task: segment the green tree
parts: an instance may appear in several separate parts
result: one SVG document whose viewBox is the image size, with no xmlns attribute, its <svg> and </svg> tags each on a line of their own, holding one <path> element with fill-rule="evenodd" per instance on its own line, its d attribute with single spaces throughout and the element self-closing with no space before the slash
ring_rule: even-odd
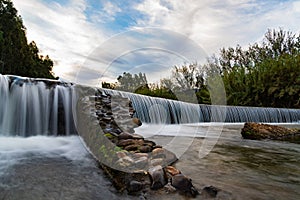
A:
<svg viewBox="0 0 300 200">
<path fill-rule="evenodd" d="M 215 58 L 211 64 L 219 67 L 220 72 L 223 77 L 227 95 L 227 104 L 234 105 L 286 107 L 294 107 L 299 108 L 300 80 L 300 62 L 299 58 L 300 54 L 300 35 L 297 36 L 291 32 L 280 29 L 278 30 L 268 30 L 265 35 L 264 39 L 261 44 L 255 43 L 254 45 L 250 45 L 248 49 L 243 50 L 238 44 L 236 48 L 221 49 L 220 57 L 217 61 Z"/>
<path fill-rule="evenodd" d="M 13 74 L 23 76 L 35 77 L 48 78 L 54 78 L 52 72 L 53 62 L 48 56 L 42 57 L 39 53 L 38 47 L 36 45 L 34 41 L 28 44 L 26 36 L 26 29 L 23 24 L 22 18 L 18 15 L 17 11 L 14 7 L 12 1 L 8 0 L 0 0 L 0 73 L 5 74 Z"/>
</svg>

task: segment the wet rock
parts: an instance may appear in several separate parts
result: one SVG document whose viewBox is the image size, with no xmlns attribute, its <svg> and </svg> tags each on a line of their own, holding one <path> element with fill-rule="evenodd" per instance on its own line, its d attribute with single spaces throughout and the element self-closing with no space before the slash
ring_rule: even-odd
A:
<svg viewBox="0 0 300 200">
<path fill-rule="evenodd" d="M 157 145 L 153 146 L 153 149 L 162 148 L 164 148 L 160 145 Z"/>
<path fill-rule="evenodd" d="M 116 153 L 118 158 L 123 158 L 127 156 L 127 154 L 125 152 L 121 151 L 120 151 Z"/>
<path fill-rule="evenodd" d="M 123 147 L 135 144 L 136 141 L 133 139 L 128 139 L 124 140 L 119 140 L 117 144 L 118 146 Z"/>
<path fill-rule="evenodd" d="M 137 144 L 133 144 L 131 145 L 126 146 L 123 148 L 127 151 L 137 151 L 140 146 Z"/>
<path fill-rule="evenodd" d="M 167 183 L 166 177 L 163 169 L 161 166 L 156 166 L 154 167 L 149 169 L 149 173 L 152 184 L 151 185 L 151 189 L 156 190 L 157 190 L 164 187 Z"/>
<path fill-rule="evenodd" d="M 245 124 L 241 132 L 242 135 L 244 139 L 249 139 L 258 140 L 265 139 L 278 140 L 294 142 L 299 143 L 300 141 L 300 130 L 295 130 L 282 127 L 278 126 L 265 124 L 259 123 L 245 123 Z"/>
<path fill-rule="evenodd" d="M 166 158 L 165 151 L 163 148 L 155 148 L 157 149 L 153 149 L 152 153 L 152 157 L 155 159 L 156 158 Z"/>
<path fill-rule="evenodd" d="M 165 166 L 165 170 L 167 174 L 168 176 L 169 174 L 170 179 L 173 175 L 174 176 L 182 173 L 179 171 L 179 170 L 172 166 L 167 166 L 166 168 Z"/>
<path fill-rule="evenodd" d="M 199 193 L 196 188 L 192 185 L 192 180 L 188 178 L 182 174 L 180 174 L 173 176 L 171 179 L 171 183 L 175 188 L 183 193 L 188 196 L 195 197 L 199 194 Z"/>
<path fill-rule="evenodd" d="M 152 167 L 153 166 L 161 166 L 165 164 L 163 159 L 162 158 L 158 158 L 156 159 L 151 159 L 150 163 Z"/>
<path fill-rule="evenodd" d="M 100 120 L 106 123 L 107 123 L 111 122 L 112 118 L 113 117 L 102 117 Z"/>
<path fill-rule="evenodd" d="M 166 149 L 162 149 L 164 150 L 164 152 L 163 156 L 159 156 L 164 159 L 164 165 L 166 166 L 171 165 L 177 161 L 178 159 L 175 154 L 171 152 Z"/>
<path fill-rule="evenodd" d="M 148 158 L 146 157 L 141 157 L 136 160 L 135 161 L 135 166 L 138 168 L 144 168 L 148 163 Z"/>
<path fill-rule="evenodd" d="M 133 154 L 134 159 L 135 158 L 139 158 L 144 157 L 148 158 L 148 154 L 146 153 L 137 153 Z"/>
<path fill-rule="evenodd" d="M 142 153 L 148 153 L 152 151 L 152 148 L 150 146 L 146 145 L 144 146 L 142 146 L 138 147 L 138 150 Z"/>
<path fill-rule="evenodd" d="M 132 118 L 132 121 L 135 125 L 140 126 L 142 125 L 142 121 L 141 123 L 140 119 L 136 118 Z"/>
<path fill-rule="evenodd" d="M 168 193 L 175 193 L 177 191 L 176 188 L 171 185 L 171 183 L 169 183 L 164 186 L 164 190 Z"/>
<path fill-rule="evenodd" d="M 121 158 L 115 163 L 118 165 L 122 167 L 126 167 L 131 166 L 134 162 L 134 160 L 128 156 L 126 156 Z"/>
<path fill-rule="evenodd" d="M 210 198 L 215 198 L 217 196 L 219 189 L 213 186 L 207 186 L 203 188 L 201 194 L 203 197 Z"/>
<path fill-rule="evenodd" d="M 119 140 L 132 139 L 133 139 L 133 135 L 129 133 L 125 132 L 122 132 L 118 137 Z"/>
<path fill-rule="evenodd" d="M 134 181 L 130 181 L 127 186 L 127 191 L 130 193 L 134 193 L 139 191 L 143 189 L 143 183 L 142 183 L 138 181 L 132 180 Z"/>
<path fill-rule="evenodd" d="M 132 133 L 133 139 L 144 139 L 144 137 L 138 134 L 133 134 Z"/>
</svg>

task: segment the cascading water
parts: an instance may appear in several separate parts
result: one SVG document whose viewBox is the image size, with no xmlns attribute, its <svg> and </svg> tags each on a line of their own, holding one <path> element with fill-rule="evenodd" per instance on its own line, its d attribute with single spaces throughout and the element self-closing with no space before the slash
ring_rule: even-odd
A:
<svg viewBox="0 0 300 200">
<path fill-rule="evenodd" d="M 167 124 L 176 123 L 174 124 L 187 123 L 212 122 L 260 122 L 283 123 L 300 122 L 300 109 L 267 108 L 251 107 L 229 106 L 203 105 L 193 104 L 153 97 L 113 90 L 105 89 L 104 90 L 107 94 L 118 95 L 129 98 L 131 100 L 136 111 L 136 116 L 144 122 L 149 123 L 169 123 Z"/>
<path fill-rule="evenodd" d="M 51 135 L 68 135 L 75 134 L 75 128 L 72 113 L 72 87 L 68 86 L 56 81 L 33 79 L 11 76 L 6 76 L 0 75 L 0 100 L 1 104 L 0 109 L 0 135 L 15 136 Z"/>
<path fill-rule="evenodd" d="M 75 92 L 73 85 L 54 81 L 39 79 L 32 79 L 13 76 L 6 76 L 0 75 L 0 135 L 32 136 L 33 135 L 68 135 L 76 133 L 73 116 L 72 103 L 76 103 L 74 99 Z M 151 97 L 119 91 L 103 89 L 104 92 L 113 95 L 117 95 L 128 98 L 131 100 L 136 111 L 136 116 L 144 122 L 157 124 L 213 122 L 271 122 L 275 123 L 296 122 L 300 122 L 300 109 L 263 108 L 249 107 L 225 106 L 201 105 L 181 102 L 177 101 Z"/>
</svg>

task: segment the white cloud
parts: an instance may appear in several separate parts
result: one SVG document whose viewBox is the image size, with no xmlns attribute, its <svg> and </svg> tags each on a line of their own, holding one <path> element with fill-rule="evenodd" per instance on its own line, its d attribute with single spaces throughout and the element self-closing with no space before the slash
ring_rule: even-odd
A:
<svg viewBox="0 0 300 200">
<path fill-rule="evenodd" d="M 114 21 L 117 14 L 118 13 L 122 12 L 121 8 L 117 5 L 112 3 L 109 1 L 105 1 L 103 6 L 102 10 L 98 11 L 94 11 L 91 17 L 91 18 L 94 23 L 106 23 L 112 21 Z"/>
<path fill-rule="evenodd" d="M 162 1 L 156 0 L 146 0 L 136 6 L 137 10 L 144 13 L 147 17 L 138 21 L 140 26 L 157 26 L 162 27 L 179 32 L 194 40 L 206 50 L 209 54 L 218 52 L 220 47 L 235 46 L 236 44 L 247 45 L 256 41 L 263 35 L 268 28 L 274 28 L 283 27 L 294 31 L 298 31 L 299 16 L 299 1 L 283 1 L 281 3 L 270 1 L 262 1 L 244 0 L 242 1 L 228 0 L 221 1 L 217 0 L 204 0 L 198 1 L 190 0 L 180 1 L 166 0 Z"/>
<path fill-rule="evenodd" d="M 22 17 L 27 28 L 27 36 L 29 41 L 34 40 L 37 44 L 42 54 L 48 54 L 57 64 L 54 70 L 57 76 L 73 81 L 75 79 L 69 75 L 74 70 L 73 66 L 81 65 L 84 61 L 85 57 L 89 55 L 90 51 L 97 47 L 107 37 L 103 31 L 98 29 L 92 24 L 88 22 L 84 13 L 86 6 L 86 0 L 72 0 L 69 4 L 62 6 L 57 3 L 47 3 L 37 0 L 15 0 L 14 3 L 19 13 Z"/>
<path fill-rule="evenodd" d="M 243 0 L 239 1 L 231 0 L 203 0 L 199 1 L 191 0 L 146 0 L 136 3 L 129 3 L 122 7 L 122 3 L 117 4 L 110 1 L 104 1 L 102 6 L 97 5 L 100 10 L 95 9 L 88 0 L 73 0 L 63 5 L 39 0 L 14 0 L 14 4 L 22 17 L 26 26 L 29 41 L 34 40 L 44 55 L 48 54 L 50 58 L 57 62 L 55 69 L 56 75 L 71 81 L 76 81 L 77 71 L 81 73 L 80 78 L 87 80 L 92 84 L 97 83 L 99 76 L 104 75 L 104 79 L 109 80 L 126 71 L 143 67 L 152 67 L 154 76 L 158 77 L 158 72 L 162 67 L 173 66 L 175 61 L 179 63 L 170 52 L 177 52 L 196 58 L 193 52 L 194 46 L 186 47 L 192 43 L 187 38 L 191 39 L 199 45 L 210 55 L 218 52 L 219 48 L 238 45 L 246 46 L 261 39 L 267 28 L 276 28 L 280 27 L 295 32 L 300 30 L 298 24 L 300 20 L 300 1 L 277 1 Z M 117 30 L 111 27 L 123 26 L 123 30 L 145 27 L 157 27 L 158 29 L 149 35 L 146 29 L 140 29 L 133 34 L 120 34 L 118 39 L 110 38 Z M 125 21 L 116 21 L 118 14 L 130 14 L 129 19 L 135 19 L 135 27 L 128 27 Z M 124 55 L 135 48 L 142 48 L 151 46 L 171 51 L 150 51 L 138 51 Z M 143 38 L 136 37 L 136 33 L 146 31 Z M 109 65 L 114 59 L 113 66 Z M 169 33 L 174 30 L 174 34 Z M 104 42 L 109 38 L 109 42 Z M 107 67 L 112 67 L 108 71 Z"/>
</svg>

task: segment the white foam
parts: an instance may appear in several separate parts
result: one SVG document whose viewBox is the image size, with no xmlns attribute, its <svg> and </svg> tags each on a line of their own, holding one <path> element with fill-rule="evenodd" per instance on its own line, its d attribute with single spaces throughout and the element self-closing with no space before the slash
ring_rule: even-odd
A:
<svg viewBox="0 0 300 200">
<path fill-rule="evenodd" d="M 9 167 L 22 161 L 22 160 L 29 159 L 33 157 L 47 157 L 51 158 L 56 157 L 63 157 L 73 161 L 86 161 L 90 160 L 87 156 L 88 154 L 79 136 L 60 137 L 34 136 L 34 137 L 23 138 L 19 137 L 0 137 L 0 175 L 6 171 Z"/>
</svg>

